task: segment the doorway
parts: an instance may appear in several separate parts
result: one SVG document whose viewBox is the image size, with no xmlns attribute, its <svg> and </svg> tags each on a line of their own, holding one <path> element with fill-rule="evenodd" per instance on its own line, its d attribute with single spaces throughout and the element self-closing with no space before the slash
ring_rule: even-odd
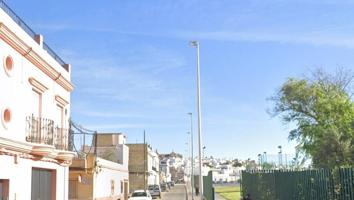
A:
<svg viewBox="0 0 354 200">
<path fill-rule="evenodd" d="M 0 200 L 8 200 L 9 198 L 9 180 L 7 179 L 0 179 Z"/>
<path fill-rule="evenodd" d="M 53 170 L 43 169 L 33 168 L 32 170 L 32 174 L 31 195 L 31 200 L 50 200 L 55 199 L 55 192 L 56 194 L 55 187 L 55 171 Z"/>
</svg>

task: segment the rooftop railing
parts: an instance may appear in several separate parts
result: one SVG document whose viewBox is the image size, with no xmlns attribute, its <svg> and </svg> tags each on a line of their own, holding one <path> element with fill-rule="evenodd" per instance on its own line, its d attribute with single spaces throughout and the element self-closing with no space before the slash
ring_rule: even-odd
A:
<svg viewBox="0 0 354 200">
<path fill-rule="evenodd" d="M 28 35 L 34 40 L 35 36 L 37 35 L 36 32 L 31 29 L 15 12 L 2 0 L 0 0 L 0 8 L 10 16 Z M 43 44 L 43 49 L 47 51 L 47 53 L 57 61 L 62 67 L 68 71 L 68 68 L 66 67 L 65 66 L 66 63 L 48 46 L 44 41 Z"/>
</svg>

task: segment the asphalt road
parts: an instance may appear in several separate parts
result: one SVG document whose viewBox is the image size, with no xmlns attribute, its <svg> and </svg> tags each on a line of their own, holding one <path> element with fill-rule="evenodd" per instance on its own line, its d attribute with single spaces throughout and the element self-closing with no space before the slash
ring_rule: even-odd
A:
<svg viewBox="0 0 354 200">
<path fill-rule="evenodd" d="M 185 186 L 183 185 L 177 184 L 168 192 L 164 192 L 162 195 L 162 200 L 184 200 L 186 199 L 186 195 Z"/>
</svg>

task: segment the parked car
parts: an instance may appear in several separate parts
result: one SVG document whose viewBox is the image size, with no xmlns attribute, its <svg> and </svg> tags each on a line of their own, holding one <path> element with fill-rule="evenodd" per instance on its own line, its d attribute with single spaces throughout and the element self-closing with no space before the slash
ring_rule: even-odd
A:
<svg viewBox="0 0 354 200">
<path fill-rule="evenodd" d="M 168 187 L 166 183 L 161 183 L 160 188 L 161 186 L 161 191 L 166 192 L 164 191 L 168 191 Z"/>
<path fill-rule="evenodd" d="M 159 185 L 155 184 L 156 185 L 150 185 L 149 184 L 148 189 L 152 197 L 155 198 L 153 197 L 161 198 L 161 189 Z"/>
<path fill-rule="evenodd" d="M 184 179 L 178 179 L 177 181 L 176 179 L 176 184 L 184 184 L 185 183 Z"/>
<path fill-rule="evenodd" d="M 150 193 L 147 189 L 146 191 L 144 190 L 137 190 L 135 191 L 131 194 L 129 199 L 127 200 L 152 200 L 152 198 Z"/>
</svg>

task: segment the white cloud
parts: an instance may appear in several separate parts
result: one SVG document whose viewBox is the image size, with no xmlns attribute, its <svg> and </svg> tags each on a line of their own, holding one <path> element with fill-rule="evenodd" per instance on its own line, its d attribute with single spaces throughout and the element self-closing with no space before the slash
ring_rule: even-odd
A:
<svg viewBox="0 0 354 200">
<path fill-rule="evenodd" d="M 200 40 L 208 40 L 232 42 L 272 42 L 294 44 L 303 44 L 319 46 L 318 45 L 334 46 L 341 47 L 354 48 L 354 36 L 350 37 L 330 36 L 323 32 L 311 33 L 295 33 L 293 34 L 276 32 L 258 31 L 241 32 L 233 31 L 182 31 L 174 33 L 176 37 L 188 39 L 189 38 L 196 38 Z"/>
<path fill-rule="evenodd" d="M 80 31 L 95 32 L 112 33 L 124 35 L 128 35 L 138 37 L 151 37 L 189 40 L 194 39 L 233 42 L 272 42 L 290 44 L 322 45 L 339 47 L 354 48 L 354 32 L 350 30 L 345 30 L 345 27 L 339 27 L 336 25 L 327 25 L 330 27 L 319 27 L 315 24 L 310 27 L 315 28 L 317 26 L 318 30 L 301 29 L 303 27 L 292 27 L 287 24 L 279 24 L 279 27 L 270 27 L 269 30 L 266 28 L 259 30 L 255 28 L 245 31 L 235 31 L 231 29 L 218 30 L 212 29 L 204 31 L 183 29 L 167 30 L 161 29 L 153 30 L 147 30 L 143 32 L 135 31 L 118 30 L 113 28 L 99 27 L 83 27 L 79 25 L 60 24 L 48 25 L 42 24 L 35 26 L 40 29 L 56 31 Z M 163 51 L 159 51 L 151 47 L 150 51 L 150 55 L 157 55 L 155 56 L 151 56 L 152 59 L 157 58 L 160 54 L 166 56 Z M 319 3 L 330 4 L 334 3 L 345 4 L 354 4 L 354 1 L 344 1 L 336 2 L 329 0 L 322 2 L 311 2 L 314 3 Z M 185 62 L 180 59 L 175 60 L 171 56 L 167 61 L 172 62 L 176 65 L 182 64 Z M 234 18 L 239 19 L 241 16 L 230 16 L 226 15 L 224 20 L 235 20 Z M 350 28 L 350 25 L 342 25 L 345 26 Z M 164 59 L 158 60 L 163 63 Z M 293 30 L 293 28 L 298 28 L 298 30 Z M 279 0 L 278 2 L 283 2 L 283 0 Z M 345 35 L 341 34 L 343 33 L 348 33 Z M 305 1 L 300 3 L 307 3 Z M 337 32 L 339 29 L 340 33 Z"/>
<path fill-rule="evenodd" d="M 146 116 L 146 118 L 154 118 L 155 112 L 146 114 L 147 110 L 158 110 L 158 112 L 166 112 L 166 109 L 178 111 L 180 109 L 185 107 L 185 102 L 189 100 L 188 96 L 184 94 L 185 88 L 173 83 L 175 87 L 171 87 L 171 83 L 177 80 L 168 78 L 165 74 L 173 75 L 174 70 L 183 70 L 184 64 L 184 58 L 169 51 L 163 51 L 155 47 L 146 47 L 138 58 L 132 52 L 132 56 L 128 56 L 123 59 L 121 55 L 117 56 L 113 56 L 108 54 L 104 57 L 99 57 L 93 58 L 82 55 L 75 55 L 70 52 L 68 56 L 73 66 L 72 75 L 72 79 L 76 87 L 74 92 L 73 105 L 80 105 L 80 108 L 76 107 L 72 110 L 78 114 L 92 117 L 103 118 L 125 118 L 138 118 Z M 101 104 L 107 104 L 108 102 L 115 107 L 107 112 L 102 112 L 102 110 L 108 110 Z"/>
<path fill-rule="evenodd" d="M 122 113 L 124 112 L 114 111 L 101 111 L 83 110 L 79 110 L 78 113 L 79 114 L 84 116 L 100 118 L 145 118 L 146 116 L 140 114 Z"/>
<path fill-rule="evenodd" d="M 154 123 L 153 123 L 111 123 L 107 124 L 91 124 L 84 127 L 91 130 L 96 130 L 99 132 L 105 132 L 117 130 L 128 129 L 142 129 L 140 130 L 155 128 L 175 128 L 180 126 L 175 124 Z"/>
</svg>

